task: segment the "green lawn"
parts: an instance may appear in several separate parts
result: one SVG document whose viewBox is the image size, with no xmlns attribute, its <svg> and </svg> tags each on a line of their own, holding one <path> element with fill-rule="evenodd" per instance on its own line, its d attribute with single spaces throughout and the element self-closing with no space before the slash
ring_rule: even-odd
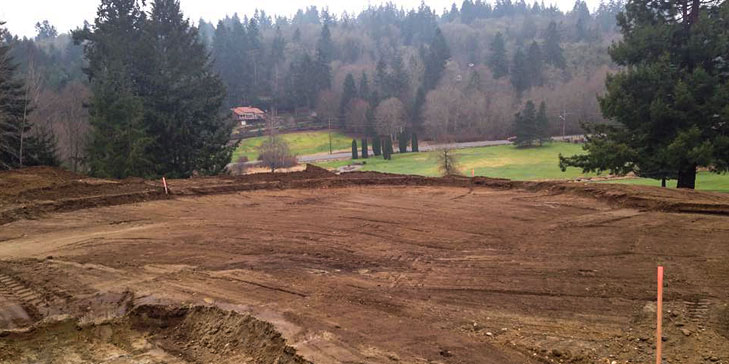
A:
<svg viewBox="0 0 729 364">
<path fill-rule="evenodd" d="M 279 136 L 287 142 L 292 153 L 296 155 L 307 155 L 321 153 L 329 151 L 329 140 L 327 131 L 313 131 L 309 132 L 298 132 L 283 134 Z M 239 157 L 245 156 L 252 161 L 258 159 L 258 148 L 267 137 L 263 136 L 253 138 L 243 139 L 233 154 L 232 161 L 237 161 Z M 352 138 L 338 132 L 332 131 L 332 146 L 333 150 L 350 150 Z"/>
<path fill-rule="evenodd" d="M 729 193 L 729 174 L 717 174 L 709 172 L 698 172 L 696 183 L 697 190 L 704 190 Z M 659 180 L 640 178 L 633 179 L 609 181 L 603 183 L 616 183 L 629 184 L 653 186 L 661 186 L 661 181 Z M 667 186 L 674 188 L 676 187 L 676 180 L 668 181 Z"/>
<path fill-rule="evenodd" d="M 482 176 L 520 180 L 561 179 L 571 179 L 583 176 L 595 176 L 595 174 L 585 174 L 576 168 L 569 168 L 565 173 L 558 168 L 558 154 L 569 155 L 582 153 L 582 145 L 555 142 L 540 148 L 520 149 L 510 145 L 462 149 L 456 151 L 462 173 L 467 176 L 471 176 L 471 170 L 475 169 L 476 176 Z M 409 174 L 429 176 L 435 176 L 439 175 L 434 152 L 424 152 L 421 153 L 394 154 L 391 161 L 384 161 L 381 157 L 375 158 L 371 157 L 367 159 L 363 170 L 402 174 Z M 729 192 L 729 174 L 718 175 L 702 172 L 697 177 L 697 189 Z M 660 181 L 644 179 L 610 181 L 616 183 L 631 183 L 647 185 L 660 185 Z M 344 161 L 325 162 L 317 164 L 326 168 L 335 168 L 349 164 L 350 160 Z"/>
</svg>

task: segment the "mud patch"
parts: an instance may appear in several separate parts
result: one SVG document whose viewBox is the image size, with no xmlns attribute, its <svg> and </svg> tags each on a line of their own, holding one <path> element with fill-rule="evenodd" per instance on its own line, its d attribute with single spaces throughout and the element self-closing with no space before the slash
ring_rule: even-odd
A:
<svg viewBox="0 0 729 364">
<path fill-rule="evenodd" d="M 182 307 L 151 305 L 137 306 L 123 317 L 98 323 L 81 324 L 78 320 L 68 318 L 58 321 L 41 323 L 25 330 L 12 330 L 0 332 L 0 363 L 27 363 L 32 362 L 55 363 L 219 363 L 276 363 L 281 364 L 310 363 L 297 355 L 295 349 L 286 345 L 285 339 L 269 323 L 258 320 L 249 315 L 223 310 L 213 307 Z"/>
</svg>

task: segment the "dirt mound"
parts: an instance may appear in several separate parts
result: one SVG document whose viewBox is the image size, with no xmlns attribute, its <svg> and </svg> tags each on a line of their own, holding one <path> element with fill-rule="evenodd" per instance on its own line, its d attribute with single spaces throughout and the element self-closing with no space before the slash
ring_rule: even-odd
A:
<svg viewBox="0 0 729 364">
<path fill-rule="evenodd" d="M 634 208 L 643 210 L 686 213 L 696 213 L 729 215 L 729 194 L 681 189 L 675 189 L 633 185 L 615 184 L 580 183 L 556 182 L 527 182 L 509 181 L 508 185 L 512 187 L 521 188 L 532 191 L 548 191 L 554 193 L 569 193 L 581 196 L 591 197 L 601 201 L 605 201 L 616 206 Z"/>
<path fill-rule="evenodd" d="M 83 176 L 59 168 L 47 167 L 30 167 L 22 169 L 7 171 L 0 171 L 0 202 L 18 195 L 26 191 L 41 188 L 46 188 L 65 184 L 70 181 L 77 180 L 84 178 Z"/>
<path fill-rule="evenodd" d="M 144 305 L 137 307 L 121 318 L 93 324 L 82 324 L 72 319 L 43 323 L 26 330 L 7 331 L 0 333 L 4 337 L 0 345 L 0 361 L 7 363 L 46 362 L 83 363 L 111 362 L 116 363 L 274 363 L 283 364 L 306 363 L 272 326 L 249 315 L 226 311 L 211 307 L 177 307 Z"/>
<path fill-rule="evenodd" d="M 123 180 L 111 180 L 91 178 L 57 168 L 47 167 L 33 167 L 17 170 L 0 172 L 0 225 L 9 222 L 22 218 L 34 218 L 46 212 L 75 210 L 92 207 L 121 204 L 163 198 L 165 197 L 161 184 L 155 181 L 148 181 L 138 178 L 130 178 Z"/>
</svg>

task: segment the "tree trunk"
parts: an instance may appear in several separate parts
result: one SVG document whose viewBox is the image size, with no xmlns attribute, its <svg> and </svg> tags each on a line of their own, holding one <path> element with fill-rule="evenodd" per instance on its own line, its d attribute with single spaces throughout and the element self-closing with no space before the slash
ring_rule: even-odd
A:
<svg viewBox="0 0 729 364">
<path fill-rule="evenodd" d="M 662 178 L 661 183 L 661 187 L 665 188 L 666 186 L 666 178 L 664 178 L 666 177 Z"/>
<path fill-rule="evenodd" d="M 678 173 L 678 177 L 677 188 L 695 189 L 696 171 L 696 164 L 691 164 L 681 168 Z"/>
</svg>

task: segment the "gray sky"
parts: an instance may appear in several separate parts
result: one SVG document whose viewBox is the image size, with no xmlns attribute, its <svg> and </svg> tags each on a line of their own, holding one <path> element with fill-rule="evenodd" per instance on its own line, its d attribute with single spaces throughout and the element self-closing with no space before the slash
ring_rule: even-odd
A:
<svg viewBox="0 0 729 364">
<path fill-rule="evenodd" d="M 69 1 L 51 0 L 0 0 L 0 19 L 7 22 L 6 27 L 14 34 L 22 36 L 31 36 L 35 34 L 34 23 L 47 19 L 61 32 L 65 32 L 83 24 L 84 20 L 93 21 L 99 0 L 73 0 Z M 315 5 L 321 8 L 328 6 L 331 12 L 339 14 L 344 11 L 353 12 L 359 12 L 370 4 L 376 5 L 386 1 L 374 0 L 269 0 L 262 3 L 255 1 L 227 0 L 181 0 L 181 5 L 186 16 L 196 21 L 201 17 L 214 22 L 228 14 L 251 15 L 257 7 L 271 15 L 275 14 L 291 16 L 298 9 L 310 5 Z M 450 8 L 454 0 L 425 0 L 426 3 L 440 13 L 444 7 Z M 546 0 L 545 4 L 554 3 L 564 10 L 570 10 L 575 0 Z M 407 9 L 416 8 L 422 0 L 394 0 L 393 2 Z M 600 0 L 587 0 L 589 7 L 594 10 Z M 462 0 L 456 0 L 459 7 Z"/>
</svg>

